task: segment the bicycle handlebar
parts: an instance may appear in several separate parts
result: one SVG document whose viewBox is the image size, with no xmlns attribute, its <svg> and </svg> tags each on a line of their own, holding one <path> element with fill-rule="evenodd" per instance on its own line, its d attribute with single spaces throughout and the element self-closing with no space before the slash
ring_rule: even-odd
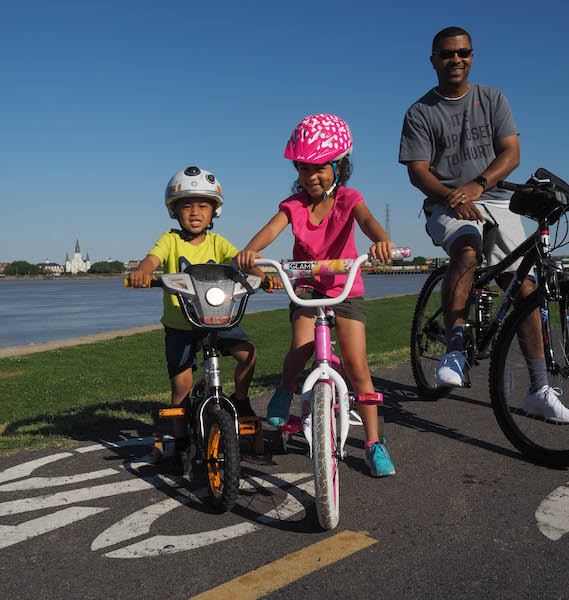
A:
<svg viewBox="0 0 569 600">
<path fill-rule="evenodd" d="M 537 187 L 535 185 L 527 184 L 517 184 L 503 180 L 502 181 L 498 181 L 497 186 L 499 188 L 514 192 L 519 191 L 528 191 L 533 190 Z"/>
<path fill-rule="evenodd" d="M 311 307 L 322 306 L 332 306 L 340 303 L 346 299 L 351 290 L 360 265 L 369 259 L 369 254 L 364 254 L 355 259 L 341 259 L 325 261 L 298 261 L 294 263 L 284 263 L 288 265 L 306 265 L 305 269 L 285 269 L 280 262 L 269 259 L 255 259 L 255 266 L 273 266 L 279 274 L 285 290 L 292 302 L 301 306 Z M 299 277 L 308 277 L 312 275 L 330 275 L 346 273 L 346 267 L 350 268 L 342 293 L 335 298 L 331 298 L 303 300 L 297 297 L 289 280 Z M 393 248 L 392 253 L 392 258 L 410 257 L 410 248 Z M 301 270 L 300 274 L 294 273 Z"/>
</svg>

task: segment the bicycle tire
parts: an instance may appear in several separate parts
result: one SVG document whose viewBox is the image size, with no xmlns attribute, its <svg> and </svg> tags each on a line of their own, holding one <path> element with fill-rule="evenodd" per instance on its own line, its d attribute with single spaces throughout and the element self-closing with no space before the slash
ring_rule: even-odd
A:
<svg viewBox="0 0 569 600">
<path fill-rule="evenodd" d="M 569 424 L 555 424 L 525 412 L 523 406 L 530 383 L 528 370 L 521 347 L 523 343 L 518 339 L 517 346 L 514 340 L 521 323 L 535 310 L 540 308 L 539 295 L 535 291 L 510 314 L 501 330 L 496 342 L 491 362 L 489 384 L 493 410 L 499 426 L 512 445 L 531 461 L 547 466 L 562 467 L 569 466 Z M 569 346 L 567 319 L 569 304 L 569 294 L 564 290 L 559 301 L 549 303 L 549 319 L 551 331 L 550 342 L 552 346 L 554 359 L 565 372 L 556 374 L 548 373 L 549 385 L 565 391 L 569 391 L 569 359 L 567 350 Z"/>
<path fill-rule="evenodd" d="M 335 415 L 333 408 L 333 399 L 331 387 L 327 382 L 319 381 L 315 384 L 312 393 L 312 451 L 314 470 L 316 509 L 319 523 L 326 530 L 334 529 L 339 521 L 339 480 L 338 459 L 335 453 L 337 447 Z"/>
<path fill-rule="evenodd" d="M 449 393 L 449 388 L 435 386 L 435 374 L 441 358 L 446 352 L 446 333 L 441 302 L 441 293 L 442 285 L 448 266 L 442 266 L 435 270 L 427 279 L 419 295 L 414 313 L 411 330 L 410 348 L 412 372 L 419 396 L 429 400 L 437 400 Z"/>
<path fill-rule="evenodd" d="M 231 510 L 237 498 L 240 478 L 240 458 L 238 438 L 235 429 L 234 422 L 228 412 L 220 408 L 208 410 L 206 417 L 205 436 L 205 462 L 209 499 L 210 503 L 217 512 L 226 512 Z"/>
</svg>

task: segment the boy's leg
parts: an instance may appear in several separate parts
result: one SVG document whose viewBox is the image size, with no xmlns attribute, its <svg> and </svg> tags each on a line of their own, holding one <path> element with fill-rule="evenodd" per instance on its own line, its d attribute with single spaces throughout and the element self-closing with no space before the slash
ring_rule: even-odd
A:
<svg viewBox="0 0 569 600">
<path fill-rule="evenodd" d="M 232 346 L 229 351 L 237 363 L 234 374 L 235 392 L 232 397 L 235 401 L 239 416 L 256 416 L 250 405 L 250 401 L 248 396 L 250 384 L 253 377 L 256 361 L 256 353 L 254 345 L 250 342 L 243 342 Z"/>
<path fill-rule="evenodd" d="M 184 371 L 176 375 L 170 379 L 172 395 L 171 400 L 172 407 L 180 407 L 191 390 L 193 378 L 193 373 L 192 368 L 189 368 Z M 174 418 L 173 423 L 173 431 L 175 439 L 185 438 L 184 422 L 184 418 Z"/>
</svg>

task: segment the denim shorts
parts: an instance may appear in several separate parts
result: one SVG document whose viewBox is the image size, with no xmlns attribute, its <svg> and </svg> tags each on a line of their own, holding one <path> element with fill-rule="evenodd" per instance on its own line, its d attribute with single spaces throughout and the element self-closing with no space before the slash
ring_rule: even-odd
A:
<svg viewBox="0 0 569 600">
<path fill-rule="evenodd" d="M 167 327 L 165 327 L 165 348 L 168 372 L 170 379 L 190 368 L 194 371 L 197 369 L 197 363 L 196 354 L 201 350 L 202 346 L 203 334 L 195 330 L 183 330 Z M 231 354 L 231 349 L 238 344 L 251 343 L 245 332 L 238 326 L 231 329 L 219 331 L 217 335 L 217 347 L 222 355 L 226 356 Z"/>
<path fill-rule="evenodd" d="M 365 324 L 366 322 L 367 312 L 364 303 L 364 299 L 362 295 L 357 297 L 347 298 L 339 304 L 331 307 L 335 314 L 345 318 L 359 321 Z M 327 298 L 327 296 L 315 289 L 309 286 L 303 286 L 296 288 L 296 295 L 302 299 L 318 299 Z M 289 306 L 290 320 L 292 321 L 294 312 L 298 309 L 305 308 L 291 302 Z"/>
</svg>

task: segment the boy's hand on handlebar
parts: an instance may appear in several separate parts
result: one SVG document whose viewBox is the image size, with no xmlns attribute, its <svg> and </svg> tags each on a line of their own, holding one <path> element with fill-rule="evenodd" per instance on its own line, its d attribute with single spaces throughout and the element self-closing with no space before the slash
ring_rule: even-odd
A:
<svg viewBox="0 0 569 600">
<path fill-rule="evenodd" d="M 261 286 L 264 291 L 268 293 L 273 293 L 277 289 L 283 289 L 284 287 L 280 277 L 276 276 L 268 275 L 266 274 Z"/>
<path fill-rule="evenodd" d="M 391 258 L 391 251 L 395 246 L 395 244 L 389 240 L 385 241 L 375 242 L 370 248 L 369 255 L 371 260 L 378 260 L 383 263 L 387 263 Z"/>
<path fill-rule="evenodd" d="M 137 270 L 130 272 L 128 277 L 131 287 L 136 288 L 140 288 L 147 287 L 150 280 L 155 279 L 150 275 L 142 270 Z"/>
<path fill-rule="evenodd" d="M 242 271 L 254 268 L 254 262 L 256 259 L 260 259 L 264 258 L 262 254 L 254 250 L 241 250 L 234 258 L 237 265 L 238 269 Z"/>
</svg>

